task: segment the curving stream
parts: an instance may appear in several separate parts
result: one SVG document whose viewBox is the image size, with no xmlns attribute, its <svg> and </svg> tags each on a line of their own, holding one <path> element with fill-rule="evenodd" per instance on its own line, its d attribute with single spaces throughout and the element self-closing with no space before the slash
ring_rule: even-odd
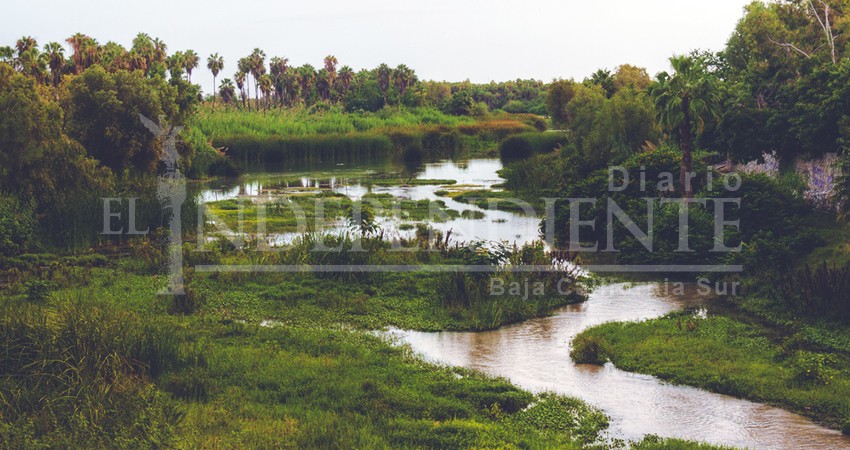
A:
<svg viewBox="0 0 850 450">
<path fill-rule="evenodd" d="M 391 330 L 390 334 L 408 344 L 426 360 L 478 370 L 490 375 L 504 377 L 520 387 L 536 392 L 551 391 L 580 398 L 604 410 L 611 418 L 610 435 L 615 438 L 638 439 L 647 434 L 683 438 L 730 446 L 761 449 L 827 449 L 850 448 L 850 439 L 839 432 L 819 426 L 808 419 L 781 409 L 689 387 L 671 385 L 652 377 L 619 370 L 609 363 L 603 367 L 573 364 L 569 356 L 569 342 L 583 329 L 610 321 L 632 321 L 658 317 L 677 310 L 700 307 L 710 300 L 699 296 L 694 287 L 681 297 L 666 293 L 660 284 L 615 284 L 598 288 L 585 303 L 565 307 L 552 316 L 536 319 L 486 332 L 443 332 L 437 333 Z"/>
<path fill-rule="evenodd" d="M 583 329 L 606 322 L 640 320 L 662 316 L 673 311 L 700 307 L 711 300 L 697 296 L 695 288 L 680 297 L 669 294 L 658 284 L 627 285 L 615 284 L 597 289 L 586 303 L 566 307 L 549 317 L 541 318 L 487 332 L 453 332 L 431 333 L 394 330 L 389 331 L 429 360 L 479 370 L 488 374 L 507 378 L 520 387 L 536 392 L 548 390 L 580 398 L 604 410 L 611 418 L 610 436 L 615 438 L 638 439 L 647 434 L 684 438 L 732 446 L 765 449 L 850 448 L 850 439 L 835 431 L 820 427 L 804 417 L 776 408 L 688 387 L 666 384 L 653 377 L 623 372 L 609 364 L 603 367 L 573 364 L 569 356 L 569 342 Z M 459 211 L 476 210 L 485 214 L 482 219 L 460 219 L 430 224 L 441 231 L 452 230 L 455 241 L 462 242 L 475 239 L 502 240 L 520 244 L 538 239 L 539 219 L 508 212 L 481 209 L 436 194 L 442 185 L 371 187 L 350 180 L 400 169 L 382 164 L 341 165 L 331 161 L 320 167 L 295 167 L 274 172 L 248 174 L 237 180 L 224 180 L 205 186 L 200 195 L 201 202 L 240 198 L 257 201 L 272 195 L 269 189 L 293 182 L 295 187 L 321 187 L 356 199 L 368 192 L 389 193 L 399 198 L 442 200 L 451 208 Z M 502 180 L 497 173 L 502 166 L 498 159 L 475 159 L 464 161 L 441 161 L 425 164 L 412 174 L 419 179 L 450 179 L 466 189 L 490 189 Z M 287 233 L 271 237 L 274 244 L 285 245 L 293 236 Z M 391 220 L 381 225 L 402 236 L 399 224 Z"/>
</svg>

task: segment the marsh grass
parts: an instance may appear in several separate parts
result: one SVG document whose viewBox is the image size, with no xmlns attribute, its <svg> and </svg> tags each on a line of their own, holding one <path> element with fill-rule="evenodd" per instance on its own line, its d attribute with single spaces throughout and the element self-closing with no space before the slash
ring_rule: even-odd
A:
<svg viewBox="0 0 850 450">
<path fill-rule="evenodd" d="M 377 113 L 345 113 L 334 110 L 319 114 L 310 113 L 300 110 L 278 111 L 267 114 L 231 111 L 203 111 L 196 119 L 196 125 L 213 143 L 214 147 L 225 147 L 232 160 L 244 165 L 266 162 L 295 162 L 306 163 L 330 160 L 341 162 L 353 162 L 391 157 L 398 160 L 420 160 L 424 158 L 449 157 L 458 151 L 481 150 L 494 147 L 507 136 L 533 130 L 526 118 L 499 117 L 481 121 L 465 117 L 450 116 L 433 109 L 418 108 L 394 112 L 384 111 Z"/>
<path fill-rule="evenodd" d="M 448 207 L 443 200 L 413 200 L 396 198 L 390 194 L 378 194 L 370 193 L 355 201 L 341 194 L 336 194 L 329 191 L 318 191 L 313 193 L 294 195 L 283 195 L 269 203 L 259 204 L 248 199 L 233 199 L 207 203 L 205 216 L 218 221 L 220 225 L 210 225 L 206 228 L 213 233 L 217 232 L 221 225 L 234 232 L 257 233 L 262 229 L 268 233 L 301 232 L 315 232 L 326 226 L 337 224 L 343 219 L 348 219 L 353 211 L 362 213 L 367 210 L 373 211 L 378 217 L 393 218 L 409 221 L 422 221 L 443 222 L 461 217 L 461 213 Z"/>
<path fill-rule="evenodd" d="M 24 448 L 29 439 L 62 447 L 75 447 L 83 441 L 95 446 L 146 445 L 171 438 L 172 426 L 179 416 L 173 404 L 150 384 L 153 378 L 182 364 L 180 337 L 164 325 L 142 320 L 135 314 L 116 309 L 108 304 L 70 298 L 47 307 L 9 300 L 0 305 L 0 400 L 3 422 L 12 427 L 0 427 L 0 442 L 6 442 L 12 448 Z"/>
</svg>

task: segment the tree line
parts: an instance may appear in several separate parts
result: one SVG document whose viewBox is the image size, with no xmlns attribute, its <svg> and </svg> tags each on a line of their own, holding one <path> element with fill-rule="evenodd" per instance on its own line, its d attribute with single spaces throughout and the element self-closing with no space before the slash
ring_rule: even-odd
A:
<svg viewBox="0 0 850 450">
<path fill-rule="evenodd" d="M 206 57 L 206 67 L 213 76 L 213 85 L 207 99 L 214 105 L 219 101 L 229 107 L 258 110 L 304 106 L 341 106 L 350 111 L 375 111 L 389 105 L 414 107 L 421 106 L 436 107 L 453 114 L 467 115 L 486 110 L 504 109 L 509 112 L 544 114 L 545 83 L 537 80 L 521 80 L 484 84 L 461 82 L 420 81 L 414 70 L 403 63 L 393 68 L 384 63 L 371 69 L 357 71 L 346 65 L 340 66 L 336 56 L 327 55 L 318 69 L 309 64 L 295 66 L 284 56 L 268 57 L 262 49 L 256 47 L 250 54 L 230 63 L 216 52 Z M 192 75 L 203 62 L 201 57 L 192 49 L 169 53 L 166 42 L 140 32 L 133 40 L 130 49 L 111 41 L 101 45 L 95 38 L 77 32 L 65 41 L 69 52 L 61 42 L 51 42 L 40 47 L 34 38 L 27 36 L 18 39 L 14 46 L 0 47 L 0 61 L 9 64 L 19 72 L 41 83 L 58 86 L 67 75 L 79 75 L 88 68 L 97 65 L 109 72 L 125 71 L 140 72 L 149 78 L 182 79 L 191 82 Z M 219 79 L 228 66 L 235 71 L 232 76 Z"/>
</svg>

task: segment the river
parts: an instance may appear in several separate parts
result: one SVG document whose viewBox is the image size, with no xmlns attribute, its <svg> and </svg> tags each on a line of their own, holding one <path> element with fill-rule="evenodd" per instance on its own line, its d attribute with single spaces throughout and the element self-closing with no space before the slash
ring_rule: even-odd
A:
<svg viewBox="0 0 850 450">
<path fill-rule="evenodd" d="M 822 427 L 803 417 L 778 408 L 708 392 L 700 389 L 664 383 L 653 377 L 619 370 L 609 363 L 603 366 L 573 364 L 569 355 L 571 340 L 582 330 L 605 322 L 642 320 L 662 316 L 670 312 L 704 306 L 712 300 L 699 296 L 694 286 L 677 296 L 665 291 L 663 284 L 612 284 L 597 289 L 585 303 L 567 306 L 549 317 L 540 318 L 486 332 L 447 332 L 431 333 L 391 329 L 391 335 L 412 347 L 416 352 L 429 361 L 477 370 L 493 376 L 505 377 L 518 386 L 535 392 L 550 391 L 580 398 L 604 410 L 611 418 L 610 437 L 638 440 L 647 433 L 744 448 L 767 449 L 827 449 L 850 448 L 850 439 L 839 432 Z"/>
<path fill-rule="evenodd" d="M 850 448 L 850 439 L 833 430 L 822 427 L 803 417 L 777 408 L 689 387 L 672 385 L 648 376 L 621 371 L 609 364 L 604 367 L 574 364 L 569 357 L 570 341 L 583 329 L 606 322 L 642 320 L 662 316 L 673 311 L 700 308 L 712 300 L 698 296 L 693 287 L 680 296 L 666 292 L 662 284 L 613 284 L 596 289 L 585 303 L 567 306 L 553 315 L 486 332 L 448 332 L 432 333 L 397 330 L 389 331 L 397 340 L 408 344 L 426 360 L 464 367 L 507 378 L 520 387 L 536 392 L 551 391 L 580 398 L 604 410 L 611 418 L 610 437 L 639 440 L 646 433 L 732 446 L 762 449 Z M 485 216 L 475 219 L 459 219 L 431 225 L 444 231 L 451 230 L 456 242 L 480 239 L 509 241 L 521 244 L 538 239 L 538 218 L 510 212 L 485 210 L 438 194 L 440 190 L 453 187 L 436 185 L 373 187 L 363 180 L 398 169 L 388 164 L 370 164 L 351 166 L 330 164 L 319 168 L 298 168 L 249 174 L 236 181 L 221 181 L 206 187 L 200 195 L 204 202 L 235 198 L 262 199 L 291 188 L 321 187 L 356 199 L 368 192 L 389 193 L 399 198 L 442 200 L 452 209 L 481 211 Z M 462 189 L 490 189 L 502 181 L 497 172 L 502 166 L 498 159 L 475 159 L 466 161 L 438 161 L 416 168 L 410 178 L 455 180 Z M 391 235 L 405 236 L 400 221 L 386 220 L 381 225 Z M 268 238 L 274 244 L 283 245 L 294 236 L 283 234 Z M 338 225 L 325 230 L 330 233 L 343 228 Z"/>
</svg>

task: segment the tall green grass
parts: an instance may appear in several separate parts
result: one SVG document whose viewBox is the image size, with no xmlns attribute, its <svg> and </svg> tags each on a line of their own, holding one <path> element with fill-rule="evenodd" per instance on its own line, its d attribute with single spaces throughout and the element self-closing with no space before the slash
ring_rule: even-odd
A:
<svg viewBox="0 0 850 450">
<path fill-rule="evenodd" d="M 180 340 L 174 330 L 103 303 L 69 298 L 52 307 L 44 307 L 8 300 L 0 305 L 0 420 L 0 446 L 7 448 L 28 448 L 37 443 L 56 448 L 74 448 L 85 442 L 90 448 L 123 446 L 148 447 L 169 440 L 174 432 L 173 425 L 180 416 L 173 403 L 153 387 L 152 378 L 181 364 Z"/>
<path fill-rule="evenodd" d="M 334 110 L 318 114 L 297 110 L 278 111 L 266 114 L 246 112 L 206 110 L 195 118 L 196 125 L 212 142 L 215 147 L 226 147 L 228 156 L 243 165 L 264 162 L 312 162 L 326 160 L 345 162 L 369 161 L 390 157 L 405 160 L 414 160 L 436 156 L 450 157 L 460 150 L 479 150 L 494 147 L 503 139 L 514 134 L 534 130 L 527 117 L 500 116 L 478 121 L 467 117 L 450 116 L 433 109 L 420 108 L 400 111 L 383 110 L 376 113 L 345 113 Z"/>
<path fill-rule="evenodd" d="M 348 113 L 337 110 L 332 110 L 322 113 L 310 113 L 301 109 L 281 110 L 264 113 L 212 110 L 201 110 L 195 118 L 195 122 L 201 131 L 215 142 L 227 136 L 269 136 L 300 137 L 327 134 L 343 135 L 353 133 L 360 133 L 382 128 L 417 127 L 423 125 L 436 125 L 457 126 L 463 124 L 474 124 L 475 120 L 471 118 L 447 115 L 435 109 L 418 108 L 398 111 L 384 110 L 374 113 Z"/>
</svg>

